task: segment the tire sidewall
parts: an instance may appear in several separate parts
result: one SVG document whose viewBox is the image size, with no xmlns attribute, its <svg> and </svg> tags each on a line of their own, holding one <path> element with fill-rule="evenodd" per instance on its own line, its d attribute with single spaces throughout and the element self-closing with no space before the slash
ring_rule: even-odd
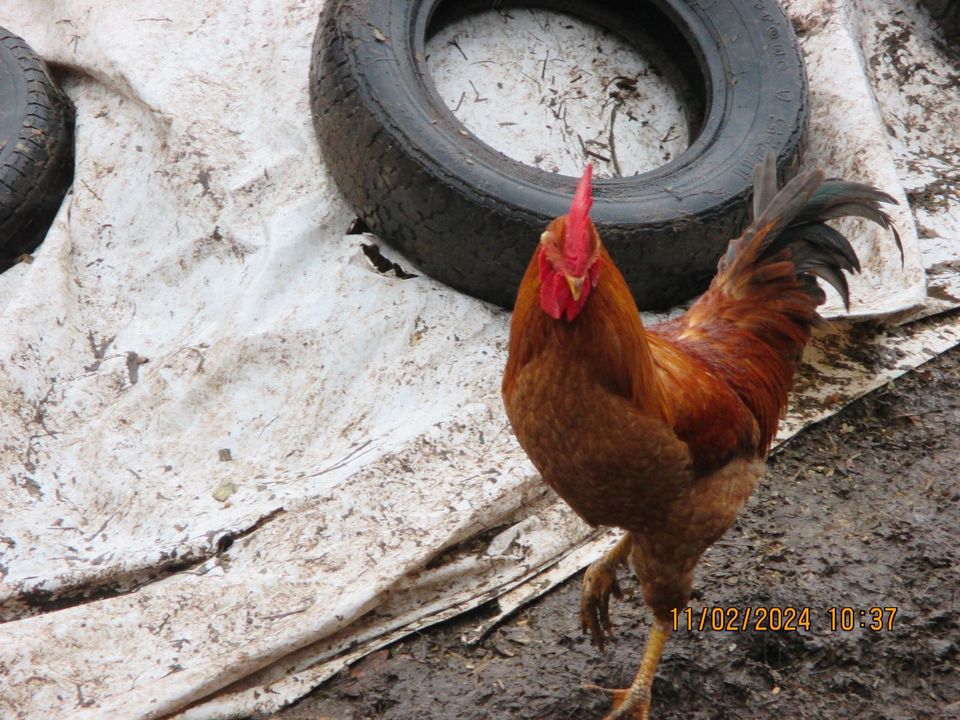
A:
<svg viewBox="0 0 960 720">
<path fill-rule="evenodd" d="M 554 217 L 566 212 L 577 178 L 548 173 L 512 160 L 466 131 L 436 92 L 426 65 L 425 37 L 430 15 L 439 0 L 364 0 L 332 4 L 318 34 L 318 53 L 343 57 L 356 81 L 357 107 L 387 138 L 391 158 L 374 171 L 415 179 L 416 191 L 394 193 L 389 180 L 369 189 L 340 184 L 364 220 L 429 274 L 463 291 L 508 306 L 542 228 Z M 704 127 L 689 149 L 667 165 L 635 177 L 596 181 L 592 217 L 642 306 L 657 306 L 681 299 L 690 283 L 705 284 L 724 245 L 746 220 L 745 206 L 753 168 L 769 149 L 775 152 L 782 168 L 794 159 L 806 115 L 806 83 L 803 65 L 789 21 L 773 0 L 655 0 L 655 5 L 677 25 L 700 58 L 708 89 Z M 361 153 L 345 153 L 318 120 L 317 128 L 325 154 L 339 179 L 338 165 L 366 162 Z M 561 0 L 523 3 L 592 18 L 581 3 Z M 320 71 L 311 83 L 315 111 L 329 91 Z M 452 214 L 461 233 L 437 216 L 437 207 Z"/>
</svg>

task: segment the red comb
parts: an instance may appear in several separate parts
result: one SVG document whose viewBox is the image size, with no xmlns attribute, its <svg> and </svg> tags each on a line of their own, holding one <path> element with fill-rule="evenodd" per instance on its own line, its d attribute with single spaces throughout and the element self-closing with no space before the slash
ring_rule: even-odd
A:
<svg viewBox="0 0 960 720">
<path fill-rule="evenodd" d="M 580 180 L 567 217 L 566 232 L 566 237 L 564 245 L 564 254 L 567 265 L 576 275 L 581 275 L 585 272 L 590 253 L 588 230 L 589 213 L 592 203 L 592 164 L 587 164 Z"/>
</svg>

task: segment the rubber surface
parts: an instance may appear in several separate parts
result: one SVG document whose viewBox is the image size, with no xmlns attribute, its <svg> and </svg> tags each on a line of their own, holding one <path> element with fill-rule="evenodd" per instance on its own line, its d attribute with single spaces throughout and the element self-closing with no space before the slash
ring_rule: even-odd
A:
<svg viewBox="0 0 960 720">
<path fill-rule="evenodd" d="M 0 27 L 0 170 L 0 270 L 6 269 L 18 255 L 34 250 L 43 239 L 72 181 L 73 173 L 73 135 L 74 113 L 72 105 L 56 86 L 43 62 L 22 39 Z"/>
<path fill-rule="evenodd" d="M 955 54 L 960 54 L 960 3 L 956 0 L 922 0 L 932 17 L 940 26 L 950 50 Z"/>
<path fill-rule="evenodd" d="M 455 17 L 490 6 L 489 2 L 443 2 L 439 0 L 339 0 L 328 3 L 315 35 L 310 86 L 314 124 L 326 162 L 361 219 L 429 275 L 464 292 L 505 307 L 511 306 L 523 272 L 545 224 L 568 209 L 577 178 L 547 173 L 512 160 L 469 133 L 446 106 L 430 80 L 424 51 L 427 32 Z M 792 27 L 775 0 L 653 0 L 648 4 L 619 0 L 542 0 L 535 2 L 497 2 L 497 8 L 536 6 L 577 16 L 611 30 L 633 43 L 641 34 L 659 37 L 691 84 L 701 89 L 703 110 L 690 147 L 667 165 L 634 177 L 596 181 L 592 215 L 609 250 L 626 277 L 641 308 L 666 308 L 704 289 L 714 273 L 719 253 L 745 223 L 752 169 L 769 148 L 775 151 L 781 173 L 793 165 L 804 126 L 807 106 L 805 73 Z"/>
</svg>

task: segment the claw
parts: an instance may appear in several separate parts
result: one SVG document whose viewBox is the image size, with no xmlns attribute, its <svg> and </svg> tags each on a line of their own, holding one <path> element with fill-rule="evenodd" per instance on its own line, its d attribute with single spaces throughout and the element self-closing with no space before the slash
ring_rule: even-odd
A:
<svg viewBox="0 0 960 720">
<path fill-rule="evenodd" d="M 609 603 L 611 594 L 618 599 L 623 599 L 623 594 L 617 580 L 616 567 L 611 567 L 603 558 L 589 567 L 584 576 L 582 584 L 580 612 L 580 620 L 582 631 L 590 633 L 592 642 L 603 653 L 605 645 L 604 630 L 611 638 L 613 634 L 609 611 Z"/>
<path fill-rule="evenodd" d="M 629 689 L 617 689 L 607 688 L 590 683 L 585 683 L 580 686 L 588 690 L 604 692 L 612 697 L 613 707 L 610 713 L 605 716 L 602 720 L 648 720 L 650 708 L 650 701 L 649 697 L 640 701 L 628 702 Z"/>
<path fill-rule="evenodd" d="M 602 720 L 648 720 L 650 710 L 654 675 L 669 634 L 671 630 L 656 620 L 652 627 L 644 649 L 643 660 L 631 686 L 626 689 L 615 689 L 609 690 L 593 685 L 583 686 L 592 689 L 602 690 L 612 695 L 613 703 L 612 711 Z"/>
</svg>

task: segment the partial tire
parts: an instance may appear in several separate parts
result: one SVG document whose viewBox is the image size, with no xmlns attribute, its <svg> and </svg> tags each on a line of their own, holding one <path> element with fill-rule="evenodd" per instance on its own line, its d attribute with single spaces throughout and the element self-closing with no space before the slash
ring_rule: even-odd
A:
<svg viewBox="0 0 960 720">
<path fill-rule="evenodd" d="M 425 42 L 431 31 L 453 19 L 491 6 L 490 0 L 330 0 L 321 18 L 314 41 L 310 88 L 315 127 L 327 165 L 362 220 L 431 276 L 466 293 L 502 306 L 511 306 L 523 272 L 545 224 L 568 209 L 577 178 L 548 173 L 512 160 L 469 133 L 438 96 L 426 65 Z M 745 224 L 752 169 L 770 148 L 776 153 L 781 172 L 793 164 L 805 123 L 807 100 L 805 73 L 793 29 L 775 0 L 651 0 L 647 3 L 618 0 L 514 0 L 495 3 L 496 7 L 535 6 L 581 17 L 638 44 L 652 35 L 670 52 L 683 79 L 700 93 L 693 103 L 692 145 L 669 164 L 635 177 L 596 181 L 592 216 L 642 308 L 666 308 L 703 290 L 715 271 L 717 259 L 726 244 Z"/>
<path fill-rule="evenodd" d="M 942 31 L 948 47 L 955 55 L 960 55 L 960 3 L 955 0 L 922 0 L 932 17 L 939 25 Z"/>
<path fill-rule="evenodd" d="M 43 239 L 72 181 L 73 173 L 73 134 L 74 112 L 71 103 L 57 87 L 43 62 L 22 39 L 0 27 L 0 170 L 0 270 L 6 269 L 18 255 L 33 251 Z"/>
</svg>

